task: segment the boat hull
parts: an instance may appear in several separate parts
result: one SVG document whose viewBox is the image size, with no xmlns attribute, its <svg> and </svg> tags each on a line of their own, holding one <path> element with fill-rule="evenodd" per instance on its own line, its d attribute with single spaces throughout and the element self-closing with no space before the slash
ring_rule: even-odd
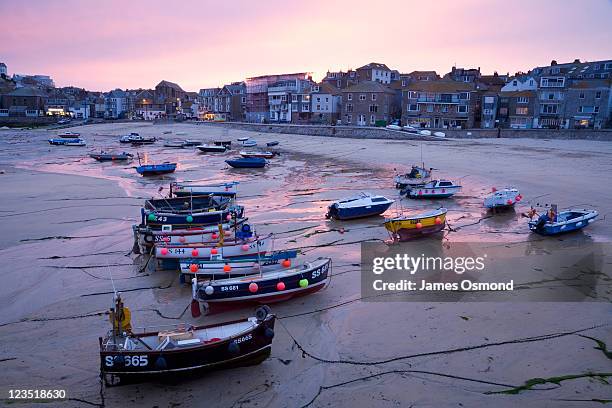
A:
<svg viewBox="0 0 612 408">
<path fill-rule="evenodd" d="M 187 259 L 179 261 L 180 270 L 181 274 L 185 275 L 201 277 L 230 278 L 259 273 L 260 269 L 267 270 L 271 266 L 278 266 L 279 268 L 287 268 L 291 267 L 290 260 L 297 258 L 297 251 L 293 250 L 291 251 L 281 251 L 267 255 L 255 256 L 249 256 L 237 258 L 206 260 L 201 258 L 195 259 Z M 280 261 L 289 261 L 289 266 L 282 265 Z M 225 271 L 224 266 L 228 266 L 232 269 Z"/>
<path fill-rule="evenodd" d="M 430 198 L 448 198 L 454 195 L 461 190 L 460 186 L 445 187 L 427 188 L 424 186 L 419 186 L 408 189 L 406 193 L 407 197 L 415 199 Z"/>
<path fill-rule="evenodd" d="M 258 158 L 246 158 L 244 159 L 230 160 L 226 160 L 227 164 L 234 168 L 263 168 L 268 162 L 264 159 L 257 160 Z"/>
<path fill-rule="evenodd" d="M 216 244 L 202 245 L 192 245 L 170 246 L 162 244 L 155 245 L 155 255 L 157 259 L 178 259 L 201 258 L 209 258 L 213 255 L 217 255 L 223 258 L 254 256 L 258 254 L 264 254 L 270 251 L 272 247 L 272 236 L 261 238 L 257 241 L 241 242 L 226 244 L 223 246 L 217 246 Z M 213 249 L 217 250 L 217 254 L 212 254 Z"/>
<path fill-rule="evenodd" d="M 160 229 L 164 225 L 171 225 L 175 228 L 187 228 L 197 226 L 208 226 L 226 222 L 228 221 L 228 217 L 233 218 L 243 218 L 243 207 L 239 206 L 234 206 L 221 210 L 196 212 L 189 214 L 178 214 L 166 212 L 141 210 L 142 214 L 141 223 L 143 226 L 147 226 L 153 229 Z"/>
<path fill-rule="evenodd" d="M 347 208 L 337 207 L 330 206 L 328 214 L 332 218 L 340 220 L 346 220 L 370 217 L 374 216 L 378 216 L 385 212 L 394 202 L 389 202 L 389 203 L 370 205 L 363 207 L 351 207 Z"/>
<path fill-rule="evenodd" d="M 147 176 L 160 175 L 164 174 L 173 173 L 176 169 L 176 163 L 168 163 L 170 164 L 152 165 L 143 165 L 136 168 L 137 172 L 143 176 Z"/>
<path fill-rule="evenodd" d="M 391 219 L 385 221 L 385 227 L 391 234 L 394 240 L 400 242 L 413 240 L 413 239 L 437 233 L 443 230 L 446 224 L 446 210 L 442 211 L 438 211 L 418 217 L 418 215 L 413 217 L 399 218 Z"/>
<path fill-rule="evenodd" d="M 176 196 L 204 195 L 235 196 L 237 193 L 237 188 L 238 182 L 230 182 L 226 183 L 222 183 L 214 185 L 193 185 L 177 183 L 171 183 L 171 193 Z"/>
<path fill-rule="evenodd" d="M 580 230 L 593 223 L 598 215 L 598 211 L 580 211 L 583 215 L 567 220 L 560 221 L 553 223 L 541 223 L 540 220 L 533 220 L 528 223 L 530 230 L 541 235 L 549 236 L 552 235 L 558 235 L 575 231 Z M 575 210 L 573 211 L 563 211 L 559 213 L 559 217 L 568 212 L 576 212 Z"/>
</svg>

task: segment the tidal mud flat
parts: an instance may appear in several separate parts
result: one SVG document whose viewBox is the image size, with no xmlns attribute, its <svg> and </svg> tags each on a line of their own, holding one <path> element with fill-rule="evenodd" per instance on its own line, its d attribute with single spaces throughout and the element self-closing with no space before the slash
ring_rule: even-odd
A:
<svg viewBox="0 0 612 408">
<path fill-rule="evenodd" d="M 528 202 L 595 207 L 601 218 L 582 233 L 554 239 L 609 242 L 612 235 L 612 192 L 603 186 L 612 169 L 612 142 L 545 140 L 449 140 L 441 142 L 354 140 L 235 131 L 213 126 L 186 125 L 110 124 L 76 128 L 88 142 L 87 148 L 49 146 L 46 141 L 55 131 L 0 131 L 0 184 L 3 195 L 0 206 L 3 229 L 1 240 L 0 341 L 1 390 L 4 399 L 8 389 L 65 388 L 69 399 L 56 406 L 124 406 L 129 403 L 151 406 L 376 406 L 600 406 L 599 401 L 611 399 L 605 374 L 611 372 L 609 350 L 612 343 L 610 290 L 603 302 L 565 303 L 442 303 L 366 302 L 360 299 L 360 241 L 389 239 L 380 218 L 343 222 L 325 220 L 324 213 L 329 202 L 364 190 L 398 199 L 392 180 L 394 169 L 403 170 L 422 160 L 444 177 L 459 181 L 465 188 L 458 196 L 443 203 L 449 210 L 445 240 L 511 243 L 533 239 L 519 212 L 490 217 L 482 208 L 482 196 L 493 187 L 517 186 Z M 179 283 L 178 272 L 153 270 L 153 264 L 132 253 L 132 224 L 138 221 L 143 199 L 166 194 L 171 180 L 240 181 L 238 198 L 260 233 L 275 232 L 275 248 L 302 248 L 304 259 L 329 256 L 335 261 L 330 287 L 319 293 L 271 306 L 279 319 L 271 357 L 260 365 L 211 373 L 178 383 L 156 382 L 103 389 L 99 380 L 98 337 L 107 332 L 112 290 L 110 275 L 132 311 L 134 327 L 190 322 L 217 322 L 250 315 L 250 308 L 193 320 L 189 312 L 190 288 Z M 262 143 L 278 139 L 280 155 L 265 170 L 230 170 L 223 162 L 238 150 L 225 154 L 199 154 L 195 150 L 164 148 L 161 143 L 136 149 L 119 145 L 117 135 L 132 132 L 169 139 L 233 140 L 247 135 Z M 138 151 L 152 161 L 177 160 L 180 168 L 172 175 L 148 179 L 136 175 L 133 164 L 96 163 L 86 153 L 106 149 Z M 433 208 L 442 202 L 401 200 L 403 210 Z M 554 289 L 557 281 L 536 284 Z"/>
</svg>

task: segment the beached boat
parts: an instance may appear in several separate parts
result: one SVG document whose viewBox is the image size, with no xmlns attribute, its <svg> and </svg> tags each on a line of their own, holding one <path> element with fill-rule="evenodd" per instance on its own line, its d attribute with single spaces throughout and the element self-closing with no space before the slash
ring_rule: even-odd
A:
<svg viewBox="0 0 612 408">
<path fill-rule="evenodd" d="M 240 151 L 239 154 L 244 158 L 262 158 L 269 159 L 274 157 L 277 153 L 268 151 Z"/>
<path fill-rule="evenodd" d="M 136 171 L 143 176 L 163 175 L 164 174 L 173 173 L 176 169 L 177 163 L 164 162 L 160 164 L 155 164 L 141 165 L 136 168 Z"/>
<path fill-rule="evenodd" d="M 261 273 L 256 275 L 244 277 L 218 280 L 198 281 L 196 278 L 192 279 L 192 298 L 201 305 L 204 312 L 213 312 L 216 307 L 225 307 L 244 304 L 261 303 L 260 304 L 284 301 L 294 297 L 300 296 L 315 292 L 323 288 L 329 281 L 331 274 L 331 258 L 319 258 L 311 262 L 308 262 L 298 267 Z M 192 308 L 192 313 L 196 309 Z"/>
<path fill-rule="evenodd" d="M 165 147 L 176 148 L 183 148 L 184 146 L 184 141 L 178 140 L 172 140 L 170 141 L 164 142 L 163 146 Z"/>
<path fill-rule="evenodd" d="M 402 127 L 398 125 L 392 124 L 386 126 L 386 129 L 393 130 L 402 130 Z"/>
<path fill-rule="evenodd" d="M 383 196 L 381 196 L 362 192 L 358 195 L 337 201 L 330 205 L 326 214 L 326 218 L 333 218 L 343 220 L 375 216 L 382 214 L 395 202 Z"/>
<path fill-rule="evenodd" d="M 231 196 L 235 196 L 237 193 L 237 187 L 240 182 L 232 181 L 231 182 L 203 185 L 187 183 L 178 183 L 180 182 L 171 183 L 170 188 L 171 195 L 174 195 L 178 197 L 182 196 L 199 195 L 210 195 Z"/>
<path fill-rule="evenodd" d="M 200 278 L 206 278 L 223 279 L 260 273 L 262 270 L 266 271 L 291 267 L 291 259 L 297 258 L 298 250 L 291 250 L 289 251 L 277 251 L 264 255 L 234 258 L 211 257 L 211 259 L 203 259 L 201 258 L 180 260 L 179 265 L 181 275 L 188 275 Z"/>
<path fill-rule="evenodd" d="M 79 138 L 72 139 L 60 138 L 50 138 L 52 139 L 48 139 L 49 144 L 53 145 L 72 146 L 86 146 L 86 142 L 83 139 Z"/>
<path fill-rule="evenodd" d="M 157 243 L 155 246 L 155 256 L 159 259 L 172 259 L 209 258 L 213 255 L 217 255 L 223 258 L 244 257 L 250 257 L 257 256 L 257 254 L 264 255 L 272 249 L 273 239 L 272 234 L 262 238 L 250 238 L 246 240 L 224 243 L 223 246 L 218 246 L 217 243 L 182 245 L 167 245 L 164 243 Z"/>
<path fill-rule="evenodd" d="M 119 142 L 122 143 L 131 143 L 133 139 L 137 139 L 140 138 L 139 134 L 134 132 L 131 133 L 127 135 L 124 135 L 120 136 Z"/>
<path fill-rule="evenodd" d="M 541 215 L 535 220 L 530 220 L 528 224 L 531 231 L 535 232 L 542 235 L 556 235 L 581 229 L 594 222 L 599 213 L 595 210 L 577 209 L 569 209 L 560 211 L 557 215 L 555 205 L 546 213 Z"/>
<path fill-rule="evenodd" d="M 182 131 L 180 132 L 179 132 L 174 133 L 178 136 L 182 136 L 187 135 L 187 133 Z"/>
<path fill-rule="evenodd" d="M 223 146 L 227 148 L 225 149 L 231 149 L 231 141 L 214 141 L 213 144 L 217 146 Z"/>
<path fill-rule="evenodd" d="M 190 147 L 197 146 L 201 144 L 201 141 L 192 139 L 186 139 L 185 141 L 184 139 L 183 146 L 186 147 Z"/>
<path fill-rule="evenodd" d="M 202 144 L 195 147 L 202 152 L 209 152 L 213 153 L 215 152 L 222 153 L 227 151 L 225 150 L 227 150 L 225 146 L 221 146 L 205 144 Z"/>
<path fill-rule="evenodd" d="M 236 139 L 240 142 L 244 142 L 249 140 L 249 137 L 241 137 Z"/>
<path fill-rule="evenodd" d="M 61 133 L 58 135 L 60 138 L 75 139 L 80 137 L 80 133 L 76 132 L 73 132 L 67 131 L 62 133 Z"/>
<path fill-rule="evenodd" d="M 149 137 L 137 136 L 133 136 L 135 137 L 131 137 L 130 142 L 133 145 L 142 145 L 153 144 L 158 140 L 154 137 Z"/>
<path fill-rule="evenodd" d="M 253 157 L 254 158 L 240 158 L 229 160 L 225 160 L 226 163 L 232 167 L 237 168 L 263 168 L 268 163 L 265 159 L 261 158 L 257 158 Z"/>
<path fill-rule="evenodd" d="M 267 306 L 258 307 L 255 316 L 246 319 L 201 326 L 193 326 L 185 323 L 167 327 L 162 331 L 144 331 L 137 333 L 131 326 L 131 315 L 129 309 L 124 306 L 120 295 L 115 295 L 114 304 L 110 311 L 112 329 L 103 338 L 99 337 L 100 357 L 100 371 L 106 385 L 114 385 L 159 376 L 171 376 L 175 380 L 179 374 L 187 374 L 190 379 L 190 372 L 211 370 L 255 364 L 264 360 L 271 354 L 271 345 L 274 334 L 275 317 Z"/>
<path fill-rule="evenodd" d="M 99 153 L 93 153 L 89 155 L 92 159 L 93 158 L 98 161 L 125 161 L 129 160 L 134 156 L 131 154 L 126 152 L 118 153 L 106 152 L 102 151 Z"/>
<path fill-rule="evenodd" d="M 391 234 L 394 241 L 406 241 L 423 236 L 439 232 L 445 228 L 447 208 L 438 208 L 440 209 L 415 214 L 411 216 L 401 216 L 385 220 L 384 226 Z"/>
<path fill-rule="evenodd" d="M 437 138 L 445 138 L 446 136 L 445 132 L 437 131 L 433 133 L 433 136 Z"/>
<path fill-rule="evenodd" d="M 139 225 L 133 225 L 134 231 L 138 238 L 138 243 L 144 247 L 149 247 L 156 243 L 165 243 L 171 245 L 198 244 L 199 243 L 218 243 L 222 239 L 225 241 L 230 241 L 235 239 L 234 229 L 243 225 L 246 219 L 244 218 L 234 220 L 214 225 L 175 229 L 170 225 L 166 225 L 166 228 L 162 230 L 154 230 L 148 227 Z"/>
<path fill-rule="evenodd" d="M 422 185 L 425 184 L 431 180 L 431 174 L 433 169 L 427 169 L 422 166 L 417 166 L 413 165 L 410 172 L 405 174 L 399 174 L 394 177 L 395 186 L 402 189 L 408 186 Z"/>
<path fill-rule="evenodd" d="M 279 142 L 277 141 L 273 141 L 271 142 L 267 142 L 266 145 L 267 147 L 271 147 L 279 145 Z"/>
<path fill-rule="evenodd" d="M 451 181 L 445 180 L 433 180 L 425 184 L 416 186 L 409 186 L 402 190 L 400 194 L 406 194 L 407 197 L 412 198 L 447 198 L 452 196 L 461 190 L 461 186 L 455 184 Z"/>
<path fill-rule="evenodd" d="M 411 126 L 407 125 L 402 127 L 402 130 L 407 133 L 419 136 L 419 130 Z"/>
<path fill-rule="evenodd" d="M 160 229 L 164 226 L 171 225 L 175 228 L 186 228 L 198 226 L 202 226 L 215 225 L 229 221 L 233 219 L 239 219 L 243 217 L 244 207 L 237 205 L 233 205 L 228 207 L 204 209 L 195 211 L 185 212 L 178 214 L 174 212 L 154 211 L 141 209 L 141 226 L 147 226 L 155 230 Z"/>
<path fill-rule="evenodd" d="M 490 209 L 501 209 L 511 207 L 517 202 L 521 201 L 522 197 L 519 192 L 517 188 L 504 188 L 499 190 L 495 189 L 487 196 L 484 199 L 484 204 L 485 208 Z"/>
<path fill-rule="evenodd" d="M 247 140 L 245 141 L 241 144 L 245 147 L 253 147 L 257 146 L 257 141 L 248 139 L 250 140 Z"/>
<path fill-rule="evenodd" d="M 429 130 L 420 130 L 419 133 L 421 136 L 431 136 L 432 134 L 433 133 Z"/>
<path fill-rule="evenodd" d="M 177 197 L 169 198 L 149 199 L 145 201 L 144 209 L 148 211 L 162 212 L 171 213 L 177 215 L 190 214 L 193 212 L 224 208 L 233 203 L 232 197 L 212 195 L 194 195 L 192 196 Z"/>
</svg>

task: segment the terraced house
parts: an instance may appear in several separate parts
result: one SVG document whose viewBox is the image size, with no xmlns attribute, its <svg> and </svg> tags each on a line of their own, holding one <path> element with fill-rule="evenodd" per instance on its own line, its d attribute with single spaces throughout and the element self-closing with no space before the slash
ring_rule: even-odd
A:
<svg viewBox="0 0 612 408">
<path fill-rule="evenodd" d="M 433 81 L 415 81 L 408 84 L 402 91 L 402 109 L 401 120 L 403 124 L 421 128 L 470 128 L 474 126 L 475 99 L 473 96 L 476 92 L 474 83 L 454 81 L 447 79 Z"/>
<path fill-rule="evenodd" d="M 568 128 L 594 128 L 598 129 L 606 126 L 610 126 L 610 112 L 612 103 L 611 99 L 612 95 L 610 91 L 612 86 L 612 79 L 587 79 L 583 80 L 573 80 L 566 90 L 565 115 Z"/>
<path fill-rule="evenodd" d="M 342 90 L 342 124 L 362 126 L 383 126 L 389 123 L 393 115 L 397 109 L 395 102 L 395 92 L 388 87 L 379 82 L 373 81 L 364 81 Z"/>
</svg>

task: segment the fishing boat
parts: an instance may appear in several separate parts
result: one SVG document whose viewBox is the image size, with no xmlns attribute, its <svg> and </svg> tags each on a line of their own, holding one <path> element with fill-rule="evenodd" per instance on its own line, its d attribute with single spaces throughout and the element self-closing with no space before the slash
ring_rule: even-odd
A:
<svg viewBox="0 0 612 408">
<path fill-rule="evenodd" d="M 394 177 L 394 180 L 396 187 L 402 189 L 408 186 L 412 186 L 421 185 L 425 184 L 431 180 L 431 174 L 433 169 L 427 169 L 423 166 L 419 166 L 413 165 L 410 172 L 405 174 L 399 174 Z"/>
<path fill-rule="evenodd" d="M 240 142 L 244 142 L 249 140 L 249 137 L 241 137 L 236 139 Z"/>
<path fill-rule="evenodd" d="M 433 133 L 433 137 L 440 138 L 445 138 L 446 136 L 445 132 L 437 131 Z"/>
<path fill-rule="evenodd" d="M 445 228 L 447 208 L 438 208 L 440 209 L 415 214 L 411 216 L 401 216 L 385 220 L 384 226 L 390 233 L 394 241 L 406 241 L 423 236 L 436 233 L 443 230 Z"/>
<path fill-rule="evenodd" d="M 202 144 L 195 147 L 200 150 L 202 152 L 217 152 L 222 153 L 227 151 L 225 150 L 227 150 L 225 146 L 212 145 L 206 144 Z"/>
<path fill-rule="evenodd" d="M 66 141 L 65 146 L 71 146 L 82 147 L 86 146 L 86 142 L 84 139 L 78 138 L 76 139 L 65 139 Z"/>
<path fill-rule="evenodd" d="M 402 127 L 402 130 L 410 134 L 416 135 L 420 135 L 419 132 L 419 130 L 411 126 L 407 125 Z"/>
<path fill-rule="evenodd" d="M 206 243 L 218 243 L 222 239 L 225 241 L 235 240 L 235 235 L 233 229 L 242 226 L 246 220 L 245 218 L 240 218 L 229 222 L 225 222 L 215 225 L 174 229 L 172 225 L 167 224 L 165 229 L 161 230 L 154 230 L 146 226 L 137 225 L 133 225 L 134 232 L 138 238 L 139 245 L 146 247 L 154 245 L 156 243 L 165 243 L 171 245 L 176 245 Z"/>
<path fill-rule="evenodd" d="M 277 153 L 272 152 L 268 151 L 240 151 L 239 154 L 244 158 L 262 158 L 269 159 L 274 157 Z"/>
<path fill-rule="evenodd" d="M 181 213 L 150 210 L 141 209 L 141 226 L 146 226 L 156 230 L 161 229 L 167 225 L 171 225 L 175 228 L 185 228 L 201 226 L 217 225 L 224 222 L 228 222 L 234 219 L 238 219 L 243 217 L 244 207 L 237 205 L 225 207 L 186 211 Z"/>
<path fill-rule="evenodd" d="M 99 337 L 100 357 L 100 371 L 106 385 L 117 385 L 153 377 L 168 376 L 175 378 L 180 374 L 187 374 L 191 379 L 191 372 L 220 369 L 260 363 L 270 355 L 274 329 L 275 317 L 266 305 L 257 309 L 254 317 L 203 326 L 195 326 L 185 323 L 164 327 L 165 330 L 149 331 L 144 328 L 139 334 L 131 325 L 131 312 L 124 305 L 120 295 L 116 293 L 113 306 L 109 311 L 112 328 L 104 337 Z"/>
<path fill-rule="evenodd" d="M 259 158 L 253 157 L 251 158 L 239 158 L 231 160 L 225 160 L 226 163 L 232 167 L 237 168 L 263 168 L 268 162 L 263 158 Z"/>
<path fill-rule="evenodd" d="M 257 142 L 254 140 L 247 140 L 242 143 L 242 145 L 245 147 L 253 147 L 257 146 Z"/>
<path fill-rule="evenodd" d="M 134 132 L 133 132 L 128 135 L 124 135 L 120 136 L 119 142 L 122 143 L 131 143 L 133 139 L 137 139 L 140 138 L 139 134 Z"/>
<path fill-rule="evenodd" d="M 156 142 L 158 140 L 154 137 L 150 137 L 148 138 L 140 136 L 135 136 L 131 137 L 130 142 L 133 145 L 143 145 L 152 144 Z"/>
<path fill-rule="evenodd" d="M 212 256 L 217 255 L 223 258 L 244 257 L 251 257 L 259 255 L 264 255 L 272 249 L 273 237 L 271 234 L 263 238 L 255 237 L 244 240 L 235 241 L 224 243 L 223 246 L 218 246 L 217 243 L 212 243 L 185 245 L 167 245 L 164 243 L 156 243 L 154 255 L 159 259 L 169 259 L 174 260 L 196 258 L 209 258 Z"/>
<path fill-rule="evenodd" d="M 243 277 L 217 280 L 199 281 L 196 278 L 192 279 L 192 297 L 195 302 L 199 303 L 205 313 L 214 311 L 216 307 L 220 308 L 244 304 L 260 303 L 260 304 L 284 301 L 294 297 L 301 296 L 318 291 L 328 283 L 331 276 L 331 266 L 332 262 L 330 258 L 320 258 L 293 268 L 260 273 L 256 275 Z M 195 311 L 194 306 L 191 313 Z"/>
<path fill-rule="evenodd" d="M 80 137 L 80 133 L 76 132 L 73 132 L 67 131 L 58 135 L 60 138 L 75 139 Z"/>
<path fill-rule="evenodd" d="M 297 257 L 298 250 L 292 250 L 288 251 L 277 251 L 264 255 L 225 259 L 219 256 L 215 257 L 211 256 L 211 259 L 203 259 L 201 258 L 180 260 L 179 265 L 183 281 L 186 275 L 200 278 L 206 278 L 223 279 L 254 274 L 259 273 L 262 269 L 266 271 L 291 267 L 291 260 Z"/>
<path fill-rule="evenodd" d="M 153 164 L 141 165 L 136 168 L 136 171 L 143 176 L 163 175 L 164 174 L 173 173 L 176 169 L 177 163 L 164 162 L 160 164 Z"/>
<path fill-rule="evenodd" d="M 445 180 L 433 180 L 425 184 L 414 186 L 409 186 L 402 190 L 401 194 L 405 193 L 407 197 L 412 198 L 447 198 L 452 196 L 461 190 L 461 186 L 455 184 L 451 181 Z"/>
<path fill-rule="evenodd" d="M 172 140 L 170 141 L 164 142 L 163 146 L 165 147 L 176 148 L 183 148 L 184 146 L 184 141 L 178 140 Z"/>
<path fill-rule="evenodd" d="M 237 193 L 237 187 L 240 182 L 232 181 L 231 182 L 203 185 L 175 182 L 170 184 L 170 189 L 171 195 L 174 195 L 178 197 L 193 195 L 210 195 L 231 196 L 235 196 Z"/>
<path fill-rule="evenodd" d="M 145 201 L 144 209 L 148 211 L 170 213 L 178 215 L 190 214 L 199 211 L 209 211 L 228 207 L 233 202 L 232 197 L 211 195 L 196 195 L 192 196 L 176 197 L 171 198 L 149 199 Z"/>
<path fill-rule="evenodd" d="M 183 146 L 186 147 L 190 147 L 197 146 L 201 144 L 201 141 L 192 139 L 187 139 L 183 142 Z"/>
<path fill-rule="evenodd" d="M 267 142 L 266 145 L 267 147 L 271 147 L 279 145 L 279 142 L 277 141 L 273 141 L 271 142 Z"/>
<path fill-rule="evenodd" d="M 380 215 L 386 211 L 395 201 L 382 196 L 363 192 L 358 195 L 337 201 L 330 205 L 326 214 L 326 219 L 334 218 L 340 220 L 344 220 L 367 217 Z"/>
<path fill-rule="evenodd" d="M 48 138 L 48 143 L 52 145 L 65 145 L 68 139 L 56 138 L 50 138 L 49 140 Z"/>
<path fill-rule="evenodd" d="M 556 211 L 556 205 L 553 205 L 549 211 L 535 219 L 530 220 L 528 224 L 531 231 L 535 232 L 542 235 L 556 235 L 573 231 L 579 230 L 594 222 L 599 213 L 595 210 L 579 209 L 571 209 L 563 210 L 558 213 Z M 538 214 L 534 210 L 532 217 Z"/>
<path fill-rule="evenodd" d="M 522 197 L 519 192 L 517 188 L 505 188 L 498 190 L 493 188 L 491 193 L 484 198 L 484 207 L 488 209 L 502 209 L 512 207 L 514 206 L 514 204 L 521 201 Z"/>
<path fill-rule="evenodd" d="M 402 130 L 402 127 L 398 125 L 394 124 L 390 124 L 386 126 L 386 129 L 393 130 Z"/>
<path fill-rule="evenodd" d="M 101 151 L 100 153 L 93 153 L 88 156 L 96 160 L 101 162 L 106 161 L 125 161 L 129 160 L 134 156 L 131 154 L 126 152 L 118 153 L 114 153 Z"/>
<path fill-rule="evenodd" d="M 231 144 L 232 142 L 228 140 L 229 141 L 214 141 L 213 144 L 217 146 L 222 146 L 226 147 L 227 150 L 231 149 Z"/>
</svg>

